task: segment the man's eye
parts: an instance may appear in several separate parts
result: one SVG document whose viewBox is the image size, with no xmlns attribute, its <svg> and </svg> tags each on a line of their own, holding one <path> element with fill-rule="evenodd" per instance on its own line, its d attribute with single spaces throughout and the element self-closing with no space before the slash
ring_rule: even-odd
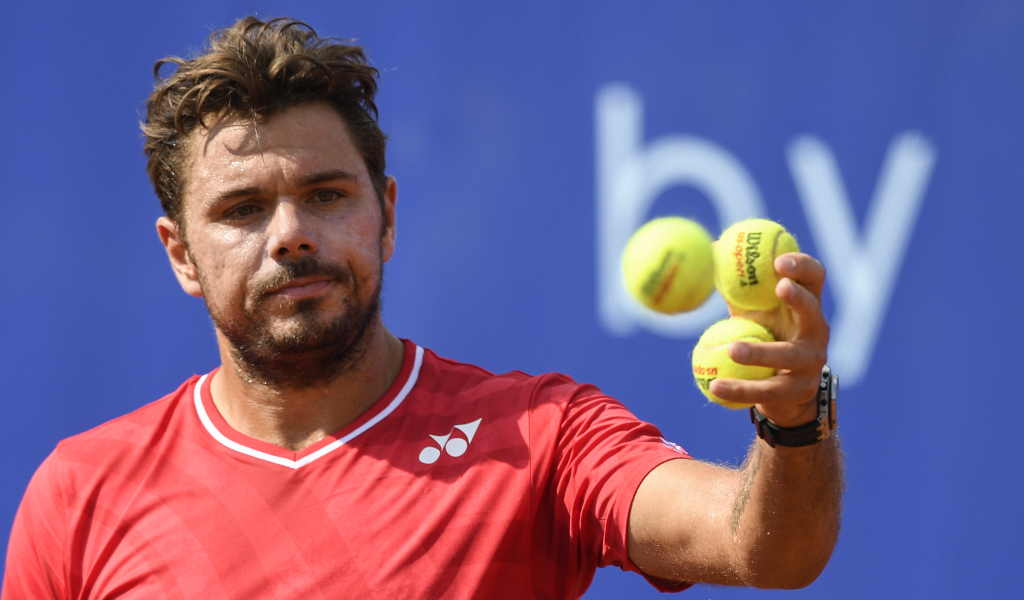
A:
<svg viewBox="0 0 1024 600">
<path fill-rule="evenodd" d="M 229 212 L 227 216 L 230 218 L 242 218 L 247 217 L 253 214 L 257 211 L 257 207 L 251 204 L 242 204 Z"/>
<path fill-rule="evenodd" d="M 325 190 L 316 193 L 312 199 L 313 201 L 323 203 L 328 203 L 336 201 L 341 198 L 338 192 L 329 190 Z"/>
</svg>

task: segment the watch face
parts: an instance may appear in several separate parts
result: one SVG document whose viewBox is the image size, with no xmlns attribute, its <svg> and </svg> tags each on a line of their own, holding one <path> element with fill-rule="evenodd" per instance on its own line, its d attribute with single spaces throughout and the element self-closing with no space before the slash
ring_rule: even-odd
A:
<svg viewBox="0 0 1024 600">
<path fill-rule="evenodd" d="M 832 374 L 831 387 L 829 401 L 829 426 L 831 430 L 837 430 L 837 401 L 839 390 L 838 377 Z"/>
</svg>

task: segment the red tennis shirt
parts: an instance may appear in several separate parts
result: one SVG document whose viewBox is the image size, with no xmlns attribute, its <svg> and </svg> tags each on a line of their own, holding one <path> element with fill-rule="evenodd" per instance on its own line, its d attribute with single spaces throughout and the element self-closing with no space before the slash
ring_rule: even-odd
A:
<svg viewBox="0 0 1024 600">
<path fill-rule="evenodd" d="M 407 341 L 402 371 L 386 395 L 354 424 L 297 453 L 237 433 L 221 418 L 209 394 L 209 376 L 193 377 L 172 394 L 123 417 L 61 442 L 32 478 L 13 526 L 3 587 L 3 599 L 245 599 L 577 598 L 588 588 L 597 567 L 611 565 L 636 571 L 627 555 L 626 531 L 632 499 L 643 478 L 660 463 L 687 455 L 598 389 L 556 374 L 532 377 L 517 371 L 497 376 L 477 367 L 446 360 Z M 685 585 L 651 581 L 661 589 L 682 589 Z"/>
</svg>

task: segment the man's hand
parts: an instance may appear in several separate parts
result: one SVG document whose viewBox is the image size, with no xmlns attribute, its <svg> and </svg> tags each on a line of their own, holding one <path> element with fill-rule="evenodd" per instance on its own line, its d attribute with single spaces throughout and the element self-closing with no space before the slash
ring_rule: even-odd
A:
<svg viewBox="0 0 1024 600">
<path fill-rule="evenodd" d="M 646 574 L 672 580 L 763 587 L 802 587 L 812 582 L 826 565 L 838 537 L 843 482 L 841 453 L 836 435 L 808 447 L 774 447 L 756 438 L 744 465 L 739 470 L 688 460 L 672 460 L 652 470 L 636 492 L 630 515 L 629 557 Z M 822 264 L 806 254 L 790 253 L 777 257 L 774 266 L 781 278 L 775 289 L 782 303 L 772 310 L 746 311 L 730 306 L 730 314 L 759 322 L 773 333 L 776 343 L 732 343 L 728 353 L 735 362 L 777 368 L 777 375 L 760 381 L 717 379 L 711 383 L 713 394 L 730 401 L 757 404 L 758 410 L 779 427 L 795 427 L 817 418 L 816 396 L 830 333 L 819 302 L 826 274 Z"/>
<path fill-rule="evenodd" d="M 737 363 L 777 368 L 777 375 L 763 380 L 748 381 L 731 379 L 717 379 L 711 383 L 711 392 L 729 401 L 754 404 L 763 415 L 779 427 L 795 427 L 814 420 L 817 415 L 815 396 L 819 385 L 821 369 L 825 364 L 830 329 L 823 315 L 820 300 L 825 278 L 825 267 L 811 256 L 800 253 L 788 253 L 775 258 L 774 267 L 780 278 L 775 290 L 782 303 L 770 310 L 748 311 L 729 305 L 729 315 L 754 320 L 768 328 L 777 341 L 773 343 L 759 343 L 733 342 L 728 355 Z"/>
</svg>

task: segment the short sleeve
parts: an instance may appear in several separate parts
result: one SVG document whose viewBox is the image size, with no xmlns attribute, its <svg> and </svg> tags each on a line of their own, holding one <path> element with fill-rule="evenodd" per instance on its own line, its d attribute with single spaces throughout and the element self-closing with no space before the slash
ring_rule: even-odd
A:
<svg viewBox="0 0 1024 600">
<path fill-rule="evenodd" d="M 566 518 L 572 544 L 580 553 L 578 561 L 581 568 L 612 566 L 639 573 L 660 591 L 681 591 L 690 585 L 647 577 L 629 560 L 627 543 L 630 510 L 635 493 L 646 476 L 657 466 L 669 460 L 690 458 L 681 447 L 664 439 L 656 426 L 638 419 L 618 401 L 603 394 L 594 386 L 577 384 L 567 377 L 539 393 L 542 397 L 549 394 L 565 396 L 553 455 L 552 490 L 558 511 Z"/>
<path fill-rule="evenodd" d="M 69 597 L 67 589 L 66 565 L 67 549 L 67 525 L 65 504 L 61 493 L 59 461 L 56 450 L 42 464 L 32 478 L 20 505 L 14 522 L 8 547 L 5 574 L 2 591 L 2 600 L 30 600 L 42 598 L 64 599 Z"/>
</svg>

